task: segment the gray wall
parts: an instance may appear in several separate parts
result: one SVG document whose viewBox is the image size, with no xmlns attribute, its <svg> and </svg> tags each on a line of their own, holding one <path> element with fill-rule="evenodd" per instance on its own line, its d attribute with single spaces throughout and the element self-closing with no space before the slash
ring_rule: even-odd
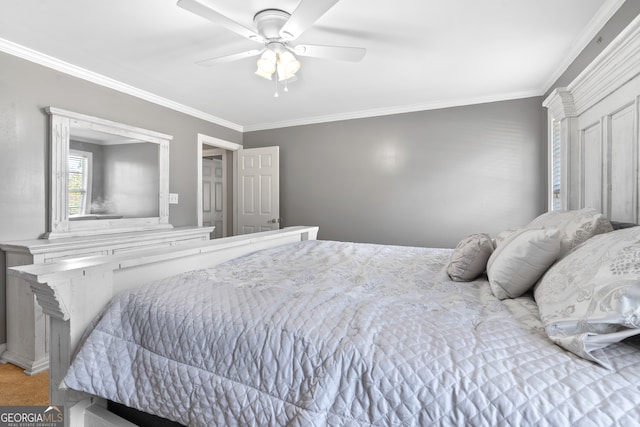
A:
<svg viewBox="0 0 640 427">
<path fill-rule="evenodd" d="M 196 163 L 197 132 L 238 143 L 243 140 L 240 133 L 145 101 L 32 63 L 0 52 L 0 193 L 2 197 L 0 204 L 0 241 L 8 241 L 37 238 L 47 230 L 47 194 L 46 179 L 48 168 L 48 117 L 42 108 L 52 106 L 169 134 L 174 136 L 170 146 L 170 191 L 180 194 L 180 204 L 170 206 L 170 221 L 174 226 L 196 225 Z M 0 274 L 0 343 L 5 343 L 5 290 L 4 275 Z M 4 255 L 0 254 L 0 267 L 4 267 Z"/>
<path fill-rule="evenodd" d="M 104 201 L 107 205 L 109 213 L 135 218 L 159 216 L 159 195 L 160 191 L 159 178 L 159 144 L 147 142 L 108 146 L 104 147 L 104 168 L 105 172 Z"/>
<path fill-rule="evenodd" d="M 546 149 L 545 112 L 541 106 L 542 98 L 524 99 L 396 115 L 244 133 L 244 148 L 274 145 L 281 146 L 281 214 L 285 225 L 320 225 L 319 238 L 326 239 L 437 247 L 452 247 L 465 235 L 475 232 L 496 233 L 506 228 L 524 224 L 546 208 L 545 201 Z"/>
</svg>

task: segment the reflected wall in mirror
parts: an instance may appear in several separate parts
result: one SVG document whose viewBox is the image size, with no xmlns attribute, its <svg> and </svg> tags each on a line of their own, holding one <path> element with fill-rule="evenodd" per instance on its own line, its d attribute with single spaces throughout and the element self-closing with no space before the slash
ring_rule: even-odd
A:
<svg viewBox="0 0 640 427">
<path fill-rule="evenodd" d="M 51 136 L 50 229 L 45 238 L 53 238 L 172 227 L 168 223 L 168 168 L 170 136 L 147 130 L 50 107 L 46 110 L 51 116 Z"/>
<path fill-rule="evenodd" d="M 76 132 L 72 129 L 70 140 L 69 165 L 69 188 L 68 211 L 70 220 L 134 218 L 159 216 L 158 198 L 159 194 L 159 144 L 140 141 L 132 141 L 126 138 L 117 138 L 97 132 Z"/>
</svg>

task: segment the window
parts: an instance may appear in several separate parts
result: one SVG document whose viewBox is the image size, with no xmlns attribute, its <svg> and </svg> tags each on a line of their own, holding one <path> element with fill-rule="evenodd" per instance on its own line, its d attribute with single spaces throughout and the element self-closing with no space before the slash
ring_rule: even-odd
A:
<svg viewBox="0 0 640 427">
<path fill-rule="evenodd" d="M 551 155 L 550 166 L 550 182 L 551 186 L 550 191 L 550 197 L 551 197 L 549 209 L 552 210 L 558 210 L 562 209 L 561 190 L 561 139 L 561 122 L 557 120 L 552 120 L 551 130 L 550 147 L 549 147 Z"/>
<path fill-rule="evenodd" d="M 70 150 L 68 161 L 68 195 L 69 199 L 68 208 L 68 212 L 69 216 L 85 215 L 90 213 L 91 193 L 92 153 L 78 150 Z"/>
</svg>

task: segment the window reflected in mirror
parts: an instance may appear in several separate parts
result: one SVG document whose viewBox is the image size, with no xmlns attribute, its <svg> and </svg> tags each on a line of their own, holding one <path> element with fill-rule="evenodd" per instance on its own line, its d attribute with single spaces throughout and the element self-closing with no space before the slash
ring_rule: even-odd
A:
<svg viewBox="0 0 640 427">
<path fill-rule="evenodd" d="M 68 204 L 68 213 L 70 217 L 74 216 L 85 215 L 90 212 L 91 200 L 91 192 L 92 186 L 88 184 L 91 182 L 92 163 L 92 153 L 78 150 L 70 150 L 68 161 L 69 166 L 68 175 L 68 195 L 69 199 Z"/>
<path fill-rule="evenodd" d="M 72 129 L 69 147 L 68 212 L 70 221 L 84 220 L 157 217 L 159 213 L 158 199 L 159 193 L 159 144 L 122 138 L 116 138 L 112 135 L 101 134 L 95 131 Z"/>
</svg>

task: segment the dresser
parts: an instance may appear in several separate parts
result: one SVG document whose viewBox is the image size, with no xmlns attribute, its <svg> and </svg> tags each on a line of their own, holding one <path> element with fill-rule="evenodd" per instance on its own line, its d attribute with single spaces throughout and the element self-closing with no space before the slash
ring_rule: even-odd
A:
<svg viewBox="0 0 640 427">
<path fill-rule="evenodd" d="M 0 243 L 0 248 L 6 256 L 6 268 L 20 265 L 50 263 L 60 260 L 83 257 L 113 255 L 145 249 L 165 247 L 200 241 L 209 240 L 214 227 L 178 227 L 168 229 L 119 233 L 80 237 L 53 239 L 38 239 Z M 24 368 L 26 374 L 32 375 L 48 369 L 49 363 L 47 333 L 48 323 L 27 282 L 14 276 L 5 275 L 6 283 L 7 341 L 5 350 L 0 358 L 0 362 L 8 362 Z"/>
</svg>

